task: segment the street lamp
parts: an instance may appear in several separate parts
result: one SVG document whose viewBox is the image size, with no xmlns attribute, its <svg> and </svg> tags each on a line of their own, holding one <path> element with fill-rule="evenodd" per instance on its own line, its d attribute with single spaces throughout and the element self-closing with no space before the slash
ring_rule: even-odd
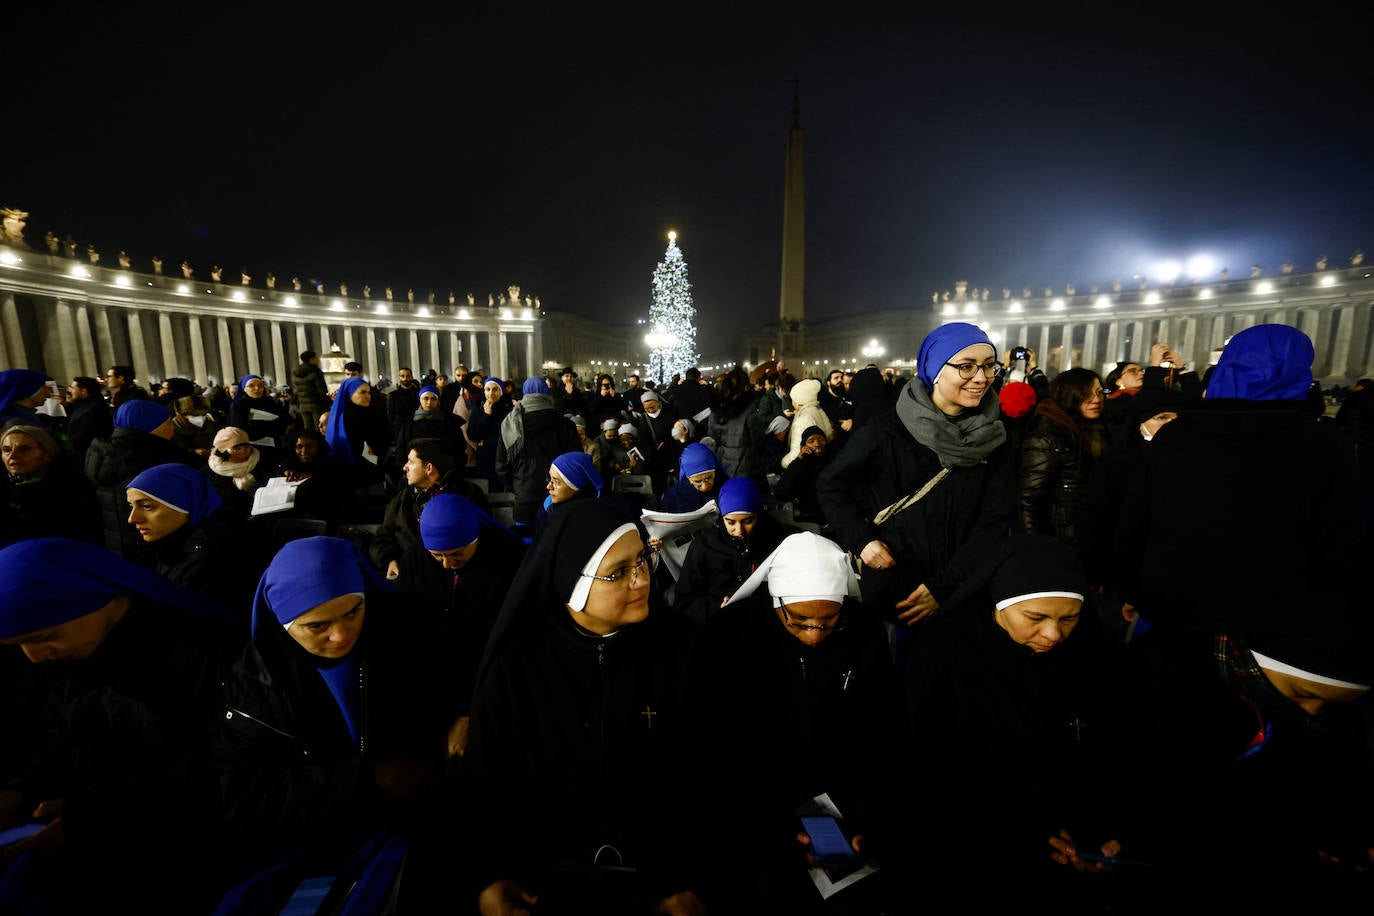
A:
<svg viewBox="0 0 1374 916">
<path fill-rule="evenodd" d="M 885 348 L 879 344 L 876 339 L 871 339 L 867 345 L 863 347 L 861 351 L 863 356 L 869 360 L 873 360 L 885 354 Z"/>
</svg>

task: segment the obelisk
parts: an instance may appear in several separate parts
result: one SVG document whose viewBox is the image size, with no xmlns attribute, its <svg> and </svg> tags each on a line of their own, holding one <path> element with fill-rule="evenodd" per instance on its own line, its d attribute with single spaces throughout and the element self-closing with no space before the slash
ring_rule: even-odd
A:
<svg viewBox="0 0 1374 916">
<path fill-rule="evenodd" d="M 795 375 L 800 367 L 799 361 L 804 351 L 805 212 L 804 189 L 804 135 L 799 116 L 799 81 L 794 80 L 793 124 L 789 133 L 785 164 L 779 332 L 776 357 L 786 362 Z"/>
</svg>

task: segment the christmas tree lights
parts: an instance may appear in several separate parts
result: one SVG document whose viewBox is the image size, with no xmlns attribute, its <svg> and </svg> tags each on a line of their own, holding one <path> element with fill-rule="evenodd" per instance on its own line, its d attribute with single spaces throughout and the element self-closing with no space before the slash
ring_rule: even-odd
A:
<svg viewBox="0 0 1374 916">
<path fill-rule="evenodd" d="M 649 375 L 661 384 L 666 384 L 674 374 L 685 374 L 686 369 L 696 365 L 699 358 L 695 348 L 695 309 L 693 305 L 687 265 L 681 251 L 676 244 L 676 232 L 670 232 L 668 246 L 663 259 L 657 266 L 652 277 L 652 301 L 649 317 L 649 331 L 645 339 L 650 348 Z"/>
</svg>

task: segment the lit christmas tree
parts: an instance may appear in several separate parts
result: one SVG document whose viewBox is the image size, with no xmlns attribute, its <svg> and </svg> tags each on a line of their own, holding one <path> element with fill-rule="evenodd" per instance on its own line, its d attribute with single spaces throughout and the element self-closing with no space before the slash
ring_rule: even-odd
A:
<svg viewBox="0 0 1374 916">
<path fill-rule="evenodd" d="M 676 244 L 676 232 L 668 232 L 669 243 L 663 259 L 656 267 L 652 279 L 653 301 L 650 308 L 649 327 L 646 342 L 651 348 L 648 372 L 659 384 L 666 385 L 674 374 L 684 374 L 687 368 L 697 365 L 699 357 L 695 349 L 695 309 L 692 302 L 687 266 L 681 251 Z"/>
</svg>

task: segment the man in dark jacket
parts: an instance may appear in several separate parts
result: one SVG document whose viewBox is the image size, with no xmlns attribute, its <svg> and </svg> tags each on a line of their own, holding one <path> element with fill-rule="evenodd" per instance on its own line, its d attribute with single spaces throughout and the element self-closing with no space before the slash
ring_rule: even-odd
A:
<svg viewBox="0 0 1374 916">
<path fill-rule="evenodd" d="M 133 367 L 128 365 L 115 365 L 107 370 L 106 377 L 107 385 L 110 390 L 110 408 L 115 409 L 128 401 L 137 400 L 150 400 L 151 396 L 147 390 L 137 385 Z"/>
<path fill-rule="evenodd" d="M 420 384 L 414 377 L 410 367 L 399 367 L 397 375 L 397 384 L 395 389 L 387 394 L 386 405 L 388 420 L 393 430 L 398 430 L 412 418 L 419 405 L 419 394 Z"/>
<path fill-rule="evenodd" d="M 320 366 L 320 360 L 316 351 L 306 350 L 300 354 L 301 363 L 293 370 L 293 389 L 301 416 L 302 428 L 315 430 L 319 430 L 319 419 L 329 408 L 331 403 L 327 381 Z"/>
<path fill-rule="evenodd" d="M 508 489 L 515 494 L 514 518 L 517 524 L 533 524 L 545 496 L 549 469 L 554 458 L 563 453 L 581 451 L 581 441 L 573 422 L 555 408 L 546 383 L 541 377 L 531 376 L 522 386 L 523 397 L 502 422 L 496 456 L 496 470 Z"/>
<path fill-rule="evenodd" d="M 99 381 L 92 377 L 76 376 L 69 388 L 69 400 L 66 406 L 68 442 L 78 458 L 84 460 L 84 456 L 92 441 L 98 438 L 108 438 L 113 430 L 112 412 L 101 395 Z"/>
<path fill-rule="evenodd" d="M 485 510 L 489 508 L 485 495 L 474 485 L 463 479 L 459 456 L 445 449 L 441 440 L 433 438 L 423 438 L 410 441 L 408 457 L 403 467 L 405 484 L 388 502 L 380 525 L 369 542 L 368 553 L 373 563 L 389 580 L 397 579 L 401 574 L 402 561 L 405 555 L 420 544 L 419 518 L 426 501 L 441 493 L 454 493 L 465 496 Z M 414 587 L 412 583 L 400 583 L 406 588 Z"/>
</svg>

